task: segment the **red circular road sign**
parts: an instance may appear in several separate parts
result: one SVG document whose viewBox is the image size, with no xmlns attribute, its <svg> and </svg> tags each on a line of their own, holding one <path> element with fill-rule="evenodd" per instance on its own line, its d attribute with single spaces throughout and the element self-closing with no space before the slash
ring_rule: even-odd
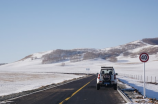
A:
<svg viewBox="0 0 158 104">
<path fill-rule="evenodd" d="M 146 53 L 141 53 L 139 57 L 139 58 L 141 62 L 147 62 L 149 59 L 149 55 Z"/>
</svg>

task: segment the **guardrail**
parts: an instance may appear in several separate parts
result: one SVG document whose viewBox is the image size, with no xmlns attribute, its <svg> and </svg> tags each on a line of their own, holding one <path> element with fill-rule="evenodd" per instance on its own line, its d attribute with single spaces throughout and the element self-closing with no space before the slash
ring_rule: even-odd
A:
<svg viewBox="0 0 158 104">
<path fill-rule="evenodd" d="M 121 91 L 119 87 L 118 86 L 117 90 L 119 93 L 128 104 L 132 104 L 132 101 Z"/>
</svg>

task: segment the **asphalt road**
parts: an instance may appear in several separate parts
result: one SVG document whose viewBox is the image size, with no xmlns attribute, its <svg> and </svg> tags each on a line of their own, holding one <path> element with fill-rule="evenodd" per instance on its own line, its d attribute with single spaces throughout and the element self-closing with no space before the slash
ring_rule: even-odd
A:
<svg viewBox="0 0 158 104">
<path fill-rule="evenodd" d="M 96 90 L 96 77 L 94 74 L 93 76 L 79 80 L 73 82 L 60 86 L 44 91 L 40 92 L 30 95 L 13 100 L 14 101 L 10 104 L 124 104 L 125 102 L 122 97 L 121 97 L 117 91 L 110 87 L 101 87 L 101 89 L 100 90 Z"/>
</svg>

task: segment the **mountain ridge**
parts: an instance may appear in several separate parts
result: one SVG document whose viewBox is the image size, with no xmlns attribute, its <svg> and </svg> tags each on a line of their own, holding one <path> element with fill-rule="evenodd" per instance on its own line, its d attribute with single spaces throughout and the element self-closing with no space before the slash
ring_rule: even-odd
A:
<svg viewBox="0 0 158 104">
<path fill-rule="evenodd" d="M 158 37 L 156 38 L 148 38 L 142 39 L 143 42 L 153 45 L 158 45 Z"/>
<path fill-rule="evenodd" d="M 129 57 L 133 58 L 137 57 L 140 53 L 145 52 L 146 52 L 150 55 L 157 54 L 158 50 L 158 38 L 146 38 L 144 39 L 135 41 L 127 43 L 127 44 L 116 46 L 118 47 L 114 47 L 102 49 L 87 48 L 79 49 L 74 49 L 68 50 L 58 49 L 44 52 L 38 53 L 33 54 L 25 57 L 26 58 L 21 59 L 21 61 L 23 61 L 27 59 L 36 60 L 36 59 L 40 59 L 42 60 L 42 64 L 47 64 L 54 63 L 58 62 L 67 61 L 75 62 L 85 60 L 97 58 L 99 58 L 107 60 L 114 62 L 116 62 L 119 55 L 123 54 L 124 57 Z"/>
</svg>

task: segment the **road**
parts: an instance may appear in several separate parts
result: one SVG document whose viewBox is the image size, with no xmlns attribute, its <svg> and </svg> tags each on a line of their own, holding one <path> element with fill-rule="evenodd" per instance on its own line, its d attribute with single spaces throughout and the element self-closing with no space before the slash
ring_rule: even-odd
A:
<svg viewBox="0 0 158 104">
<path fill-rule="evenodd" d="M 125 102 L 122 97 L 121 97 L 117 91 L 110 87 L 101 87 L 101 89 L 100 90 L 96 90 L 96 76 L 94 75 L 83 79 L 68 83 L 68 84 L 63 85 L 44 91 L 40 92 L 30 95 L 13 100 L 14 101 L 10 104 L 124 104 Z"/>
</svg>

